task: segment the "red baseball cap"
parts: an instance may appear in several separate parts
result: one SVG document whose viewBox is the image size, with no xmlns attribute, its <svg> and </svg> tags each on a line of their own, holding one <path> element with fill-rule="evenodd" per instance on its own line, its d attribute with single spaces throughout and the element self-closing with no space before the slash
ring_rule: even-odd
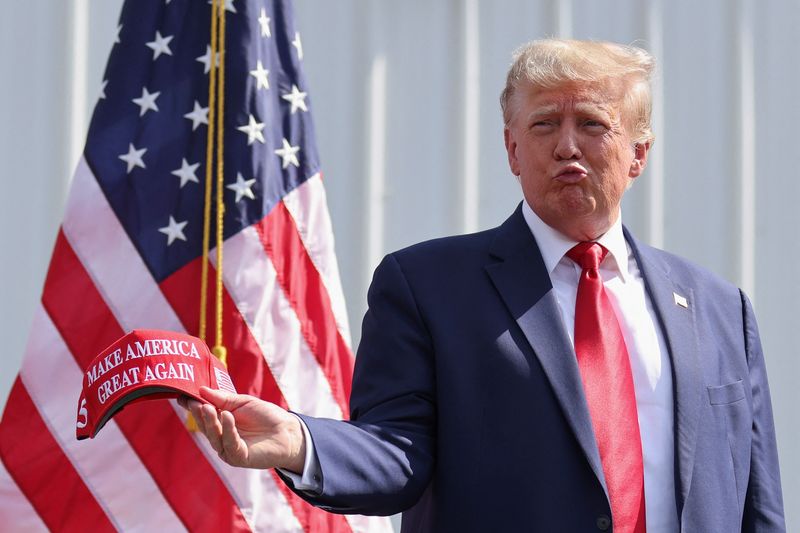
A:
<svg viewBox="0 0 800 533">
<path fill-rule="evenodd" d="M 198 393 L 201 386 L 237 393 L 225 366 L 221 361 L 211 354 L 206 344 L 198 338 L 176 332 L 157 330 L 135 330 L 120 338 L 97 356 L 86 370 L 83 381 L 83 389 L 79 399 L 76 430 L 77 439 L 93 438 L 109 419 L 129 403 L 187 395 L 204 402 Z"/>
</svg>

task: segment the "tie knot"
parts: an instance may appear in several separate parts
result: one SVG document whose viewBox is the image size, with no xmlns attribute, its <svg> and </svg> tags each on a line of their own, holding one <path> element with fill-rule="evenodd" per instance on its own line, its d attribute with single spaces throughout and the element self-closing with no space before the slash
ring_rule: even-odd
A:
<svg viewBox="0 0 800 533">
<path fill-rule="evenodd" d="M 568 251 L 566 255 L 584 269 L 597 269 L 609 251 L 601 245 L 595 242 L 581 242 Z"/>
</svg>

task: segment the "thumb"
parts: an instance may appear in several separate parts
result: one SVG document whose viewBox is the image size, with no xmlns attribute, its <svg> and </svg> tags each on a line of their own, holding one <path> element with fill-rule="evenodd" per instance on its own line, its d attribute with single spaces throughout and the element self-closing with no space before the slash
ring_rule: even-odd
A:
<svg viewBox="0 0 800 533">
<path fill-rule="evenodd" d="M 230 411 L 235 409 L 247 401 L 238 395 L 235 395 L 225 391 L 217 390 L 204 386 L 200 386 L 200 396 L 218 409 Z"/>
</svg>

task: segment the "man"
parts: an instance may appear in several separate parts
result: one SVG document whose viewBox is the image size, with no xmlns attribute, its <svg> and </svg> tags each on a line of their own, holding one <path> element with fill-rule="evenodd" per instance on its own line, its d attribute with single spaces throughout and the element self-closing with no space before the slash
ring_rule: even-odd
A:
<svg viewBox="0 0 800 533">
<path fill-rule="evenodd" d="M 279 467 L 295 490 L 314 504 L 337 513 L 388 514 L 404 511 L 403 531 L 548 531 L 683 532 L 785 531 L 778 463 L 764 360 L 750 303 L 738 289 L 688 262 L 640 243 L 621 227 L 620 204 L 624 192 L 643 171 L 651 144 L 649 78 L 653 60 L 644 50 L 607 43 L 549 40 L 530 43 L 518 51 L 501 98 L 509 166 L 520 182 L 525 200 L 504 224 L 490 231 L 426 242 L 387 256 L 374 273 L 354 375 L 350 423 L 296 416 L 254 398 L 203 391 L 210 404 L 188 403 L 212 445 L 229 464 L 259 468 Z"/>
</svg>

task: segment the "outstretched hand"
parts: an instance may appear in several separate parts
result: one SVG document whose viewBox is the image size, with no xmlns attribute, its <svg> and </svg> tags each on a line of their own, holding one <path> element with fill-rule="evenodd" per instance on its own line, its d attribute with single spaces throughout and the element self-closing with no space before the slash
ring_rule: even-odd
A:
<svg viewBox="0 0 800 533">
<path fill-rule="evenodd" d="M 206 437 L 221 459 L 233 466 L 265 469 L 277 467 L 297 473 L 302 473 L 305 455 L 304 435 L 299 418 L 273 404 L 249 395 L 233 394 L 201 386 L 200 396 L 210 403 L 205 404 L 188 397 L 182 397 L 178 402 L 192 413 L 200 430 Z"/>
</svg>

